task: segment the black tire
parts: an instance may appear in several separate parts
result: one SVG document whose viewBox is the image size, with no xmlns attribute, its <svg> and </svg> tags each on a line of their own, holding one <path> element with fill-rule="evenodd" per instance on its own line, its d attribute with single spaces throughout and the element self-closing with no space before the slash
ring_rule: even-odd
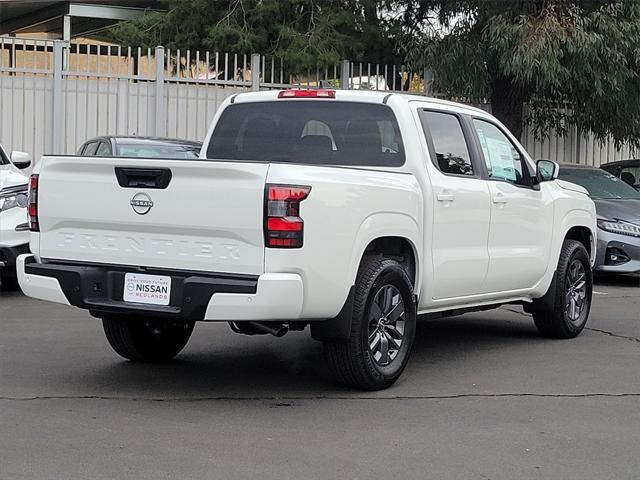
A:
<svg viewBox="0 0 640 480">
<path fill-rule="evenodd" d="M 187 343 L 194 328 L 194 322 L 179 322 L 141 318 L 137 317 L 117 317 L 103 318 L 103 327 L 107 340 L 116 353 L 129 360 L 140 362 L 161 362 L 171 360 L 182 350 Z"/>
<path fill-rule="evenodd" d="M 324 354 L 330 370 L 340 384 L 350 387 L 368 390 L 378 390 L 388 388 L 399 378 L 409 359 L 415 335 L 416 323 L 416 307 L 412 290 L 412 283 L 404 268 L 394 260 L 378 256 L 364 258 L 356 280 L 353 313 L 349 340 L 345 343 L 324 342 Z M 387 301 L 391 297 L 389 305 L 396 305 L 390 308 L 387 319 L 379 302 Z M 386 358 L 384 349 L 386 341 Z M 401 306 L 404 312 L 399 312 Z"/>
<path fill-rule="evenodd" d="M 0 271 L 0 284 L 2 289 L 7 291 L 12 290 L 18 290 L 20 289 L 17 277 L 17 274 L 15 270 L 7 268 L 2 268 Z"/>
<path fill-rule="evenodd" d="M 574 240 L 565 240 L 561 252 L 556 274 L 555 286 L 551 286 L 556 290 L 547 293 L 554 296 L 549 303 L 551 307 L 534 309 L 533 316 L 535 324 L 540 334 L 545 337 L 562 339 L 573 338 L 580 334 L 585 327 L 589 314 L 591 305 L 593 284 L 593 277 L 588 252 L 582 243 Z M 583 304 L 578 308 L 578 298 L 582 298 Z M 581 285 L 584 281 L 584 290 L 575 288 Z M 581 272 L 576 279 L 576 271 Z"/>
</svg>

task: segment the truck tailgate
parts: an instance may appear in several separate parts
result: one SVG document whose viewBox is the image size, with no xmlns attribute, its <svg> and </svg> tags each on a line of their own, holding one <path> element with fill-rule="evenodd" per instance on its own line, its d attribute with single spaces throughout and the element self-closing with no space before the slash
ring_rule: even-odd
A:
<svg viewBox="0 0 640 480">
<path fill-rule="evenodd" d="M 263 213 L 264 186 L 269 166 L 263 163 L 172 160 L 83 157 L 43 157 L 40 173 L 38 196 L 38 211 L 40 227 L 39 257 L 48 259 L 186 270 L 259 275 L 264 271 Z M 168 186 L 162 188 L 169 176 Z"/>
</svg>

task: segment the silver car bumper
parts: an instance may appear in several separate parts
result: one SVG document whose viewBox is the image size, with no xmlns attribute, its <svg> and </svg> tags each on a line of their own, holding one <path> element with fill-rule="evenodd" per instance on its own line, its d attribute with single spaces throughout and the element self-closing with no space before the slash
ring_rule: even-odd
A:
<svg viewBox="0 0 640 480">
<path fill-rule="evenodd" d="M 635 273 L 640 272 L 640 238 L 608 232 L 598 228 L 598 236 L 596 260 L 594 268 L 594 271 L 603 273 L 607 272 L 612 273 Z"/>
</svg>

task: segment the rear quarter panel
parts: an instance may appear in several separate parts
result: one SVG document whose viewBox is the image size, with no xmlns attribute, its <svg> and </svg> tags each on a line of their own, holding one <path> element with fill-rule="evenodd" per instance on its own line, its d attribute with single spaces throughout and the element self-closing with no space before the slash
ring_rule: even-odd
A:
<svg viewBox="0 0 640 480">
<path fill-rule="evenodd" d="M 302 315 L 303 319 L 326 319 L 337 315 L 347 299 L 350 288 L 354 283 L 360 261 L 365 250 L 371 241 L 384 236 L 395 236 L 407 238 L 413 246 L 417 258 L 422 235 L 423 200 L 421 190 L 415 177 L 411 173 L 360 168 L 346 168 L 281 164 L 272 164 L 268 174 L 268 183 L 311 185 L 310 196 L 301 203 L 301 216 L 304 221 L 304 246 L 300 249 L 265 249 L 265 272 L 274 273 L 290 272 L 301 274 L 304 284 L 304 305 Z"/>
</svg>

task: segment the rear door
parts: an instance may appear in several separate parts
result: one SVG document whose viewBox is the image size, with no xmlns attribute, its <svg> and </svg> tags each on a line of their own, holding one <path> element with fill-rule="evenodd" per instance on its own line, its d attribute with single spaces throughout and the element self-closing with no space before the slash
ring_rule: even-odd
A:
<svg viewBox="0 0 640 480">
<path fill-rule="evenodd" d="M 246 163 L 117 158 L 113 157 L 45 157 L 40 173 L 39 199 L 40 235 L 40 256 L 45 259 L 70 260 L 78 262 L 153 267 L 183 270 L 246 274 L 259 274 L 263 272 L 264 256 L 263 225 L 264 186 L 268 168 L 266 163 Z"/>
<path fill-rule="evenodd" d="M 490 221 L 490 202 L 487 182 L 481 178 L 473 143 L 468 141 L 470 134 L 461 116 L 451 112 L 428 110 L 420 110 L 419 113 L 432 160 L 427 166 L 433 189 L 433 205 L 432 252 L 434 276 L 432 286 L 433 298 L 439 300 L 485 293 L 484 282 L 489 263 L 487 244 Z"/>
</svg>

